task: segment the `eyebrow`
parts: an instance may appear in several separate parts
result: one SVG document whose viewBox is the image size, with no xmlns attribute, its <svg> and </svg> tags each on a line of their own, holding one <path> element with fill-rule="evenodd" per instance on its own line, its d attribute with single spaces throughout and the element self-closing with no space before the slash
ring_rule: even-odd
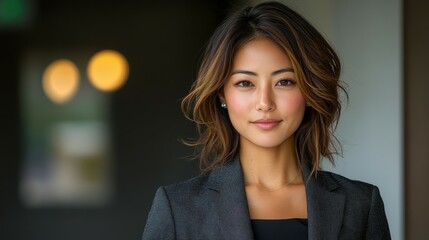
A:
<svg viewBox="0 0 429 240">
<path fill-rule="evenodd" d="M 243 74 L 255 76 L 259 75 L 255 72 L 250 71 L 246 70 L 236 70 L 231 73 L 231 75 L 238 74 Z M 289 68 L 285 68 L 277 70 L 271 73 L 272 76 L 282 73 L 287 72 L 294 72 L 293 68 L 291 67 L 287 67 Z"/>
</svg>

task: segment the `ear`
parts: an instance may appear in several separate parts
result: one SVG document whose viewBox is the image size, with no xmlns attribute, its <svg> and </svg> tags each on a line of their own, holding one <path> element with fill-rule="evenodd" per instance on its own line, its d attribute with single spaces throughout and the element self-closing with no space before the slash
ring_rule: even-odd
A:
<svg viewBox="0 0 429 240">
<path fill-rule="evenodd" d="M 222 91 L 218 93 L 218 97 L 220 102 L 223 103 L 225 103 L 226 102 L 223 91 Z"/>
</svg>

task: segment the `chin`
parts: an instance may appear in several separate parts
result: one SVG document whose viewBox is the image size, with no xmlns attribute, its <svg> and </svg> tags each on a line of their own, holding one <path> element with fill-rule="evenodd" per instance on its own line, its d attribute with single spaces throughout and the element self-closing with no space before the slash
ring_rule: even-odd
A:
<svg viewBox="0 0 429 240">
<path fill-rule="evenodd" d="M 277 141 L 269 140 L 267 141 L 259 140 L 257 141 L 253 141 L 252 143 L 257 146 L 263 148 L 274 148 L 282 146 L 286 141 L 280 141 L 282 140 Z"/>
</svg>

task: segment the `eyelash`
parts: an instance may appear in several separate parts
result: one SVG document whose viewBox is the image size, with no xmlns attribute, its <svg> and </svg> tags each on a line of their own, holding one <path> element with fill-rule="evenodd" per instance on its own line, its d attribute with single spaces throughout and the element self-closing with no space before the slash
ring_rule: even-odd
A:
<svg viewBox="0 0 429 240">
<path fill-rule="evenodd" d="M 279 81 L 278 82 L 276 85 L 280 83 L 280 82 L 284 82 L 287 84 L 285 85 L 280 85 L 283 86 L 288 86 L 296 84 L 295 83 L 295 81 L 288 79 L 283 79 Z"/>
<path fill-rule="evenodd" d="M 235 85 L 239 87 L 249 87 L 254 85 L 249 81 L 240 81 L 235 84 Z"/>
<path fill-rule="evenodd" d="M 294 85 L 296 82 L 292 80 L 288 79 L 280 79 L 276 84 L 276 86 L 279 86 L 284 87 Z M 254 85 L 249 81 L 245 80 L 244 80 L 236 83 L 235 85 L 239 87 L 250 87 Z M 282 82 L 286 84 L 283 85 L 280 85 L 278 84 Z"/>
</svg>

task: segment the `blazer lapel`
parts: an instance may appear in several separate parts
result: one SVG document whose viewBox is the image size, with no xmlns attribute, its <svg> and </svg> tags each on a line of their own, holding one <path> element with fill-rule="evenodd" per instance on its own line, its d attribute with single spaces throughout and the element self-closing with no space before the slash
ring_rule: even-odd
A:
<svg viewBox="0 0 429 240">
<path fill-rule="evenodd" d="M 314 176 L 310 177 L 310 170 L 308 166 L 304 165 L 303 169 L 304 177 L 304 182 L 306 185 L 307 205 L 309 230 L 309 240 L 322 239 L 338 239 L 343 217 L 345 200 L 345 196 L 343 194 L 333 191 L 339 187 L 338 183 L 329 175 L 323 172 L 319 173 L 316 179 Z"/>
<path fill-rule="evenodd" d="M 253 235 L 244 187 L 243 177 L 240 162 L 237 158 L 230 162 L 214 170 L 210 175 L 207 186 L 213 206 L 214 211 L 217 213 L 219 224 L 221 232 L 225 239 L 235 240 L 238 239 L 253 239 Z"/>
<path fill-rule="evenodd" d="M 225 239 L 235 240 L 236 239 L 253 239 L 253 235 L 247 203 L 240 161 L 236 158 L 228 163 L 214 170 L 210 175 L 207 186 L 214 211 L 217 215 L 221 232 Z M 303 165 L 304 181 L 306 187 L 309 235 L 309 240 L 332 239 L 338 239 L 344 212 L 345 196 L 339 192 L 333 191 L 340 186 L 331 176 L 323 172 L 319 173 L 317 177 L 310 177 L 310 168 L 305 164 Z"/>
</svg>

